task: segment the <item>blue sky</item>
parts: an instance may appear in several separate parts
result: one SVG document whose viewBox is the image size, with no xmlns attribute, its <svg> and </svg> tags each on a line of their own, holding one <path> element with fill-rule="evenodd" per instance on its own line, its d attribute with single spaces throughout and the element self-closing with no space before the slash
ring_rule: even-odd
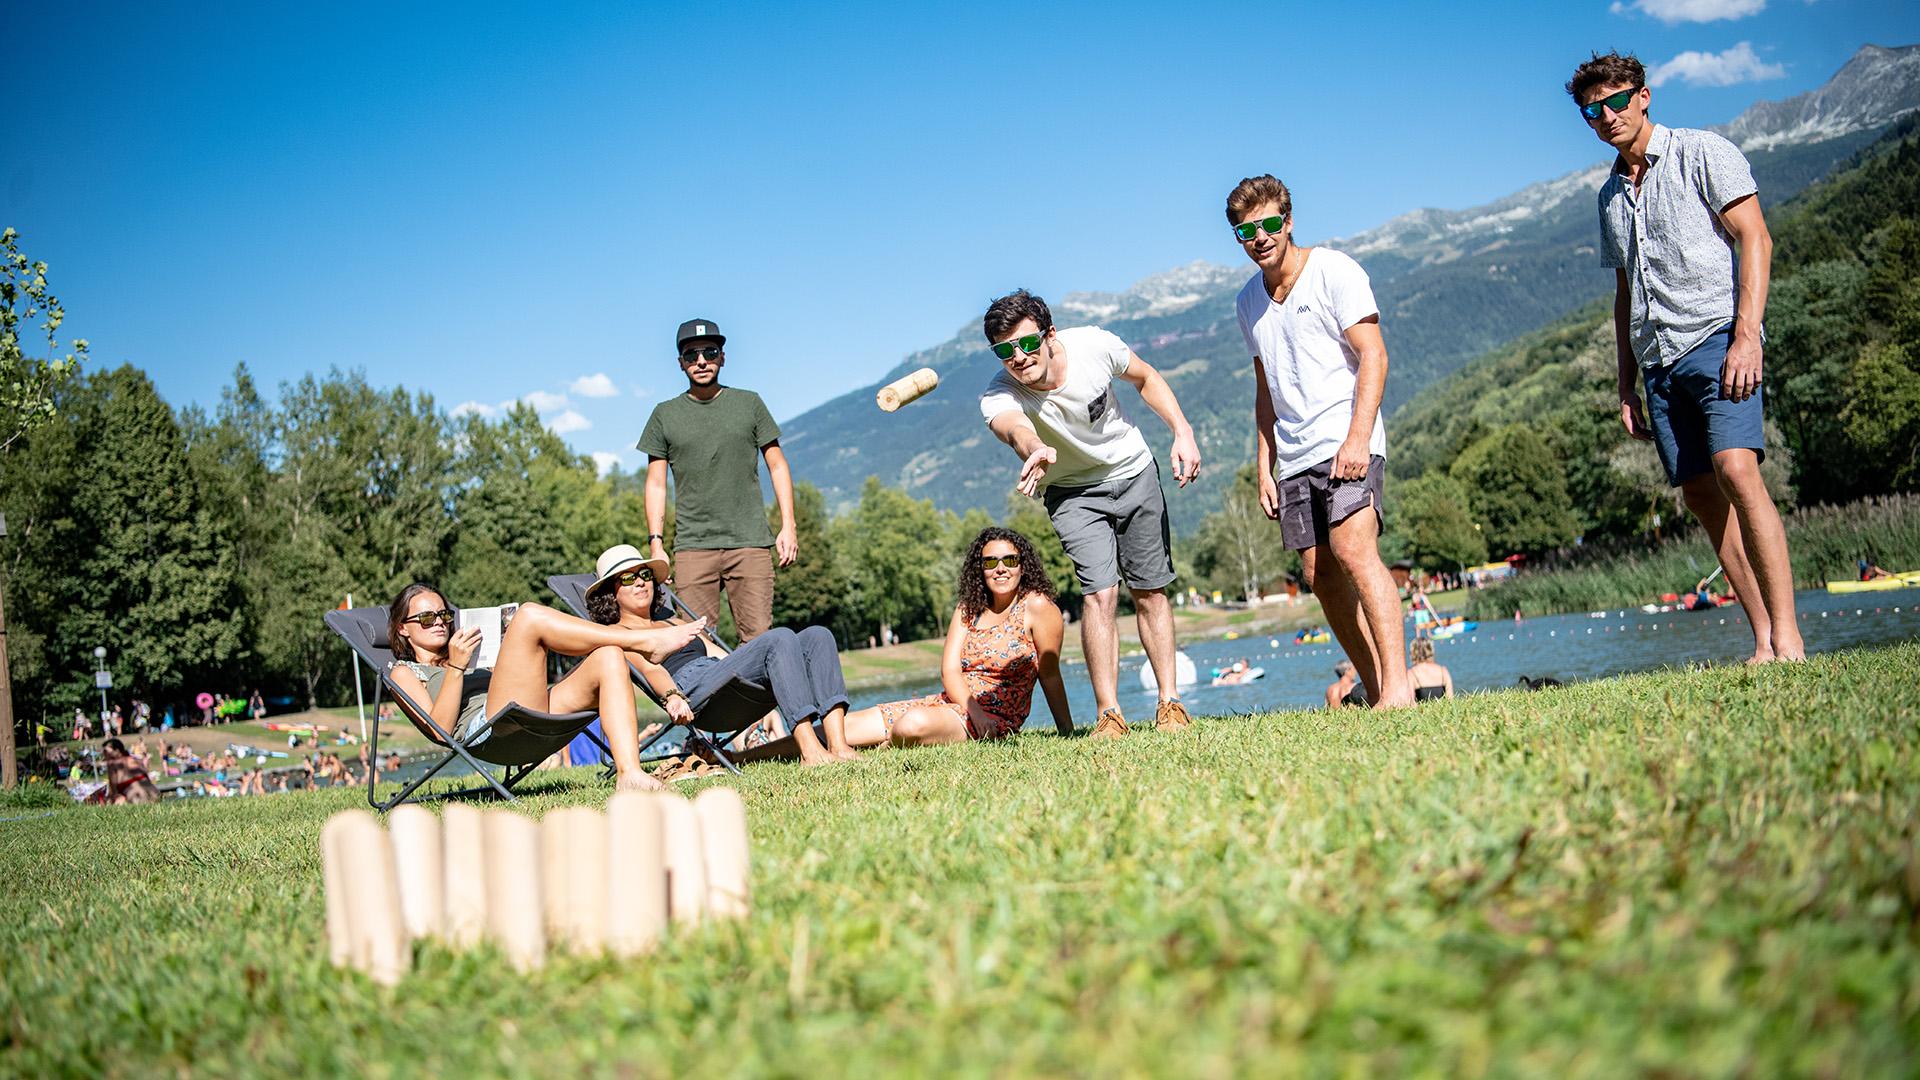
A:
<svg viewBox="0 0 1920 1080">
<path fill-rule="evenodd" d="M 1821 84 L 1861 45 L 1920 42 L 1920 5 L 1875 0 L 1581 0 L 1548 4 L 938 5 L 921 12 L 890 4 L 190 5 L 9 4 L 0 10 L 15 98 L 0 120 L 0 224 L 17 227 L 69 310 L 64 334 L 90 338 L 95 366 L 130 362 L 150 372 L 169 402 L 212 404 L 241 360 L 266 387 L 335 365 L 433 394 L 443 406 L 531 399 L 577 449 L 640 461 L 632 446 L 653 402 L 684 387 L 671 354 L 674 325 L 694 315 L 717 320 L 730 336 L 727 382 L 760 390 L 780 420 L 872 381 L 909 351 L 944 341 L 1002 291 L 1112 289 L 1191 260 L 1238 261 L 1219 204 L 1240 176 L 1272 170 L 1293 186 L 1302 237 L 1347 235 L 1419 206 L 1467 207 L 1604 158 L 1559 88 L 1587 48 L 1631 48 L 1652 66 L 1700 53 L 1656 91 L 1664 123 L 1701 126 Z"/>
</svg>

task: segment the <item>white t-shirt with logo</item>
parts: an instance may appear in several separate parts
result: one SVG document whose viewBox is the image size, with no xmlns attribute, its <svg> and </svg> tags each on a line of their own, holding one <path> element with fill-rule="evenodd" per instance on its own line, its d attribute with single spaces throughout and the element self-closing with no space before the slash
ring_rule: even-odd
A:
<svg viewBox="0 0 1920 1080">
<path fill-rule="evenodd" d="M 1044 476 L 1042 486 L 1080 487 L 1133 477 L 1153 464 L 1154 459 L 1142 433 L 1123 416 L 1112 380 L 1126 371 L 1132 356 L 1126 344 L 1113 334 L 1096 326 L 1057 329 L 1056 345 L 1064 351 L 1066 374 L 1061 386 L 1047 393 L 1028 388 L 1003 369 L 995 375 L 980 398 L 981 413 L 988 423 L 1003 413 L 1020 411 L 1028 418 L 1042 442 L 1056 450 L 1057 459 Z"/>
<path fill-rule="evenodd" d="M 1365 271 L 1349 255 L 1322 247 L 1310 248 L 1305 265 L 1284 301 L 1274 302 L 1261 274 L 1256 273 L 1237 297 L 1237 314 L 1249 349 L 1260 360 L 1276 416 L 1273 430 L 1276 477 L 1285 478 L 1332 459 L 1351 428 L 1359 356 L 1344 336 L 1348 328 L 1379 312 Z M 1368 453 L 1384 457 L 1386 444 L 1384 424 L 1376 411 Z"/>
</svg>

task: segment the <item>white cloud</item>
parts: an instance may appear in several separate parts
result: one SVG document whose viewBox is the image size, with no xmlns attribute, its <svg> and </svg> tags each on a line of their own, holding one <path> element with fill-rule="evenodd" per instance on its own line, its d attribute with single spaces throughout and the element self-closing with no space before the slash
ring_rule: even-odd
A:
<svg viewBox="0 0 1920 1080">
<path fill-rule="evenodd" d="M 576 411 L 569 409 L 547 421 L 548 428 L 556 434 L 561 435 L 587 430 L 592 427 L 592 422 Z"/>
<path fill-rule="evenodd" d="M 1723 20 L 1733 20 L 1756 14 L 1765 8 L 1767 0 L 1631 0 L 1627 2 L 1615 0 L 1610 9 L 1615 14 L 1637 11 L 1670 25 L 1685 22 L 1709 22 Z"/>
<path fill-rule="evenodd" d="M 577 378 L 571 385 L 570 389 L 572 393 L 588 398 L 603 398 L 618 397 L 619 391 L 614 381 L 603 372 Z"/>
<path fill-rule="evenodd" d="M 499 414 L 499 408 L 476 401 L 469 400 L 453 407 L 449 412 L 450 418 L 457 419 L 470 414 L 477 415 L 483 418 L 491 418 Z"/>
<path fill-rule="evenodd" d="M 553 393 L 541 390 L 535 390 L 524 395 L 521 399 L 533 407 L 537 412 L 546 413 L 565 408 L 570 404 L 569 400 L 565 395 Z"/>
<path fill-rule="evenodd" d="M 632 388 L 633 395 L 640 400 L 645 400 L 651 397 L 651 392 L 649 388 L 637 385 Z"/>
<path fill-rule="evenodd" d="M 594 451 L 589 454 L 595 464 L 598 475 L 605 476 L 612 468 L 620 463 L 621 459 L 617 453 L 606 451 Z"/>
<path fill-rule="evenodd" d="M 1658 87 L 1676 78 L 1695 86 L 1728 86 L 1741 83 L 1782 77 L 1787 73 L 1784 65 L 1762 62 L 1748 42 L 1741 42 L 1719 54 L 1694 51 L 1688 51 L 1650 69 L 1647 82 L 1650 86 Z"/>
</svg>

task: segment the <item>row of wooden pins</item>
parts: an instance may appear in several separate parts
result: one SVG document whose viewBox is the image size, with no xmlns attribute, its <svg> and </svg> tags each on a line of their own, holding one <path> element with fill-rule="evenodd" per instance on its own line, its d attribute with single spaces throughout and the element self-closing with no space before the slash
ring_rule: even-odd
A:
<svg viewBox="0 0 1920 1080">
<path fill-rule="evenodd" d="M 712 788 L 690 801 L 674 793 L 619 793 L 608 802 L 605 815 L 590 807 L 556 809 L 537 821 L 512 811 L 448 804 L 443 819 L 415 804 L 398 807 L 388 816 L 388 829 L 363 809 L 334 814 L 321 831 L 323 878 L 331 960 L 335 966 L 355 968 L 390 986 L 410 969 L 414 941 L 433 940 L 459 950 L 490 941 L 521 971 L 541 966 L 550 944 L 581 954 L 640 955 L 653 947 L 668 926 L 743 917 L 749 905 L 748 859 L 744 804 L 732 788 Z"/>
</svg>

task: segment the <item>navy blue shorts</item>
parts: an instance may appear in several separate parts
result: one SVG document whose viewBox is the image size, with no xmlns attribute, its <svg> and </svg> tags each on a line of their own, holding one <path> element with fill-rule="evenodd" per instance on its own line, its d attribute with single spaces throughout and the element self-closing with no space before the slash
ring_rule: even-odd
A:
<svg viewBox="0 0 1920 1080">
<path fill-rule="evenodd" d="M 1678 486 L 1693 476 L 1712 471 L 1712 456 L 1722 451 L 1737 448 L 1753 449 L 1760 460 L 1765 460 L 1762 391 L 1758 387 L 1747 400 L 1737 403 L 1721 396 L 1722 370 L 1732 334 L 1731 326 L 1706 339 L 1670 365 L 1645 369 L 1648 415 L 1658 453 L 1671 485 Z"/>
</svg>

